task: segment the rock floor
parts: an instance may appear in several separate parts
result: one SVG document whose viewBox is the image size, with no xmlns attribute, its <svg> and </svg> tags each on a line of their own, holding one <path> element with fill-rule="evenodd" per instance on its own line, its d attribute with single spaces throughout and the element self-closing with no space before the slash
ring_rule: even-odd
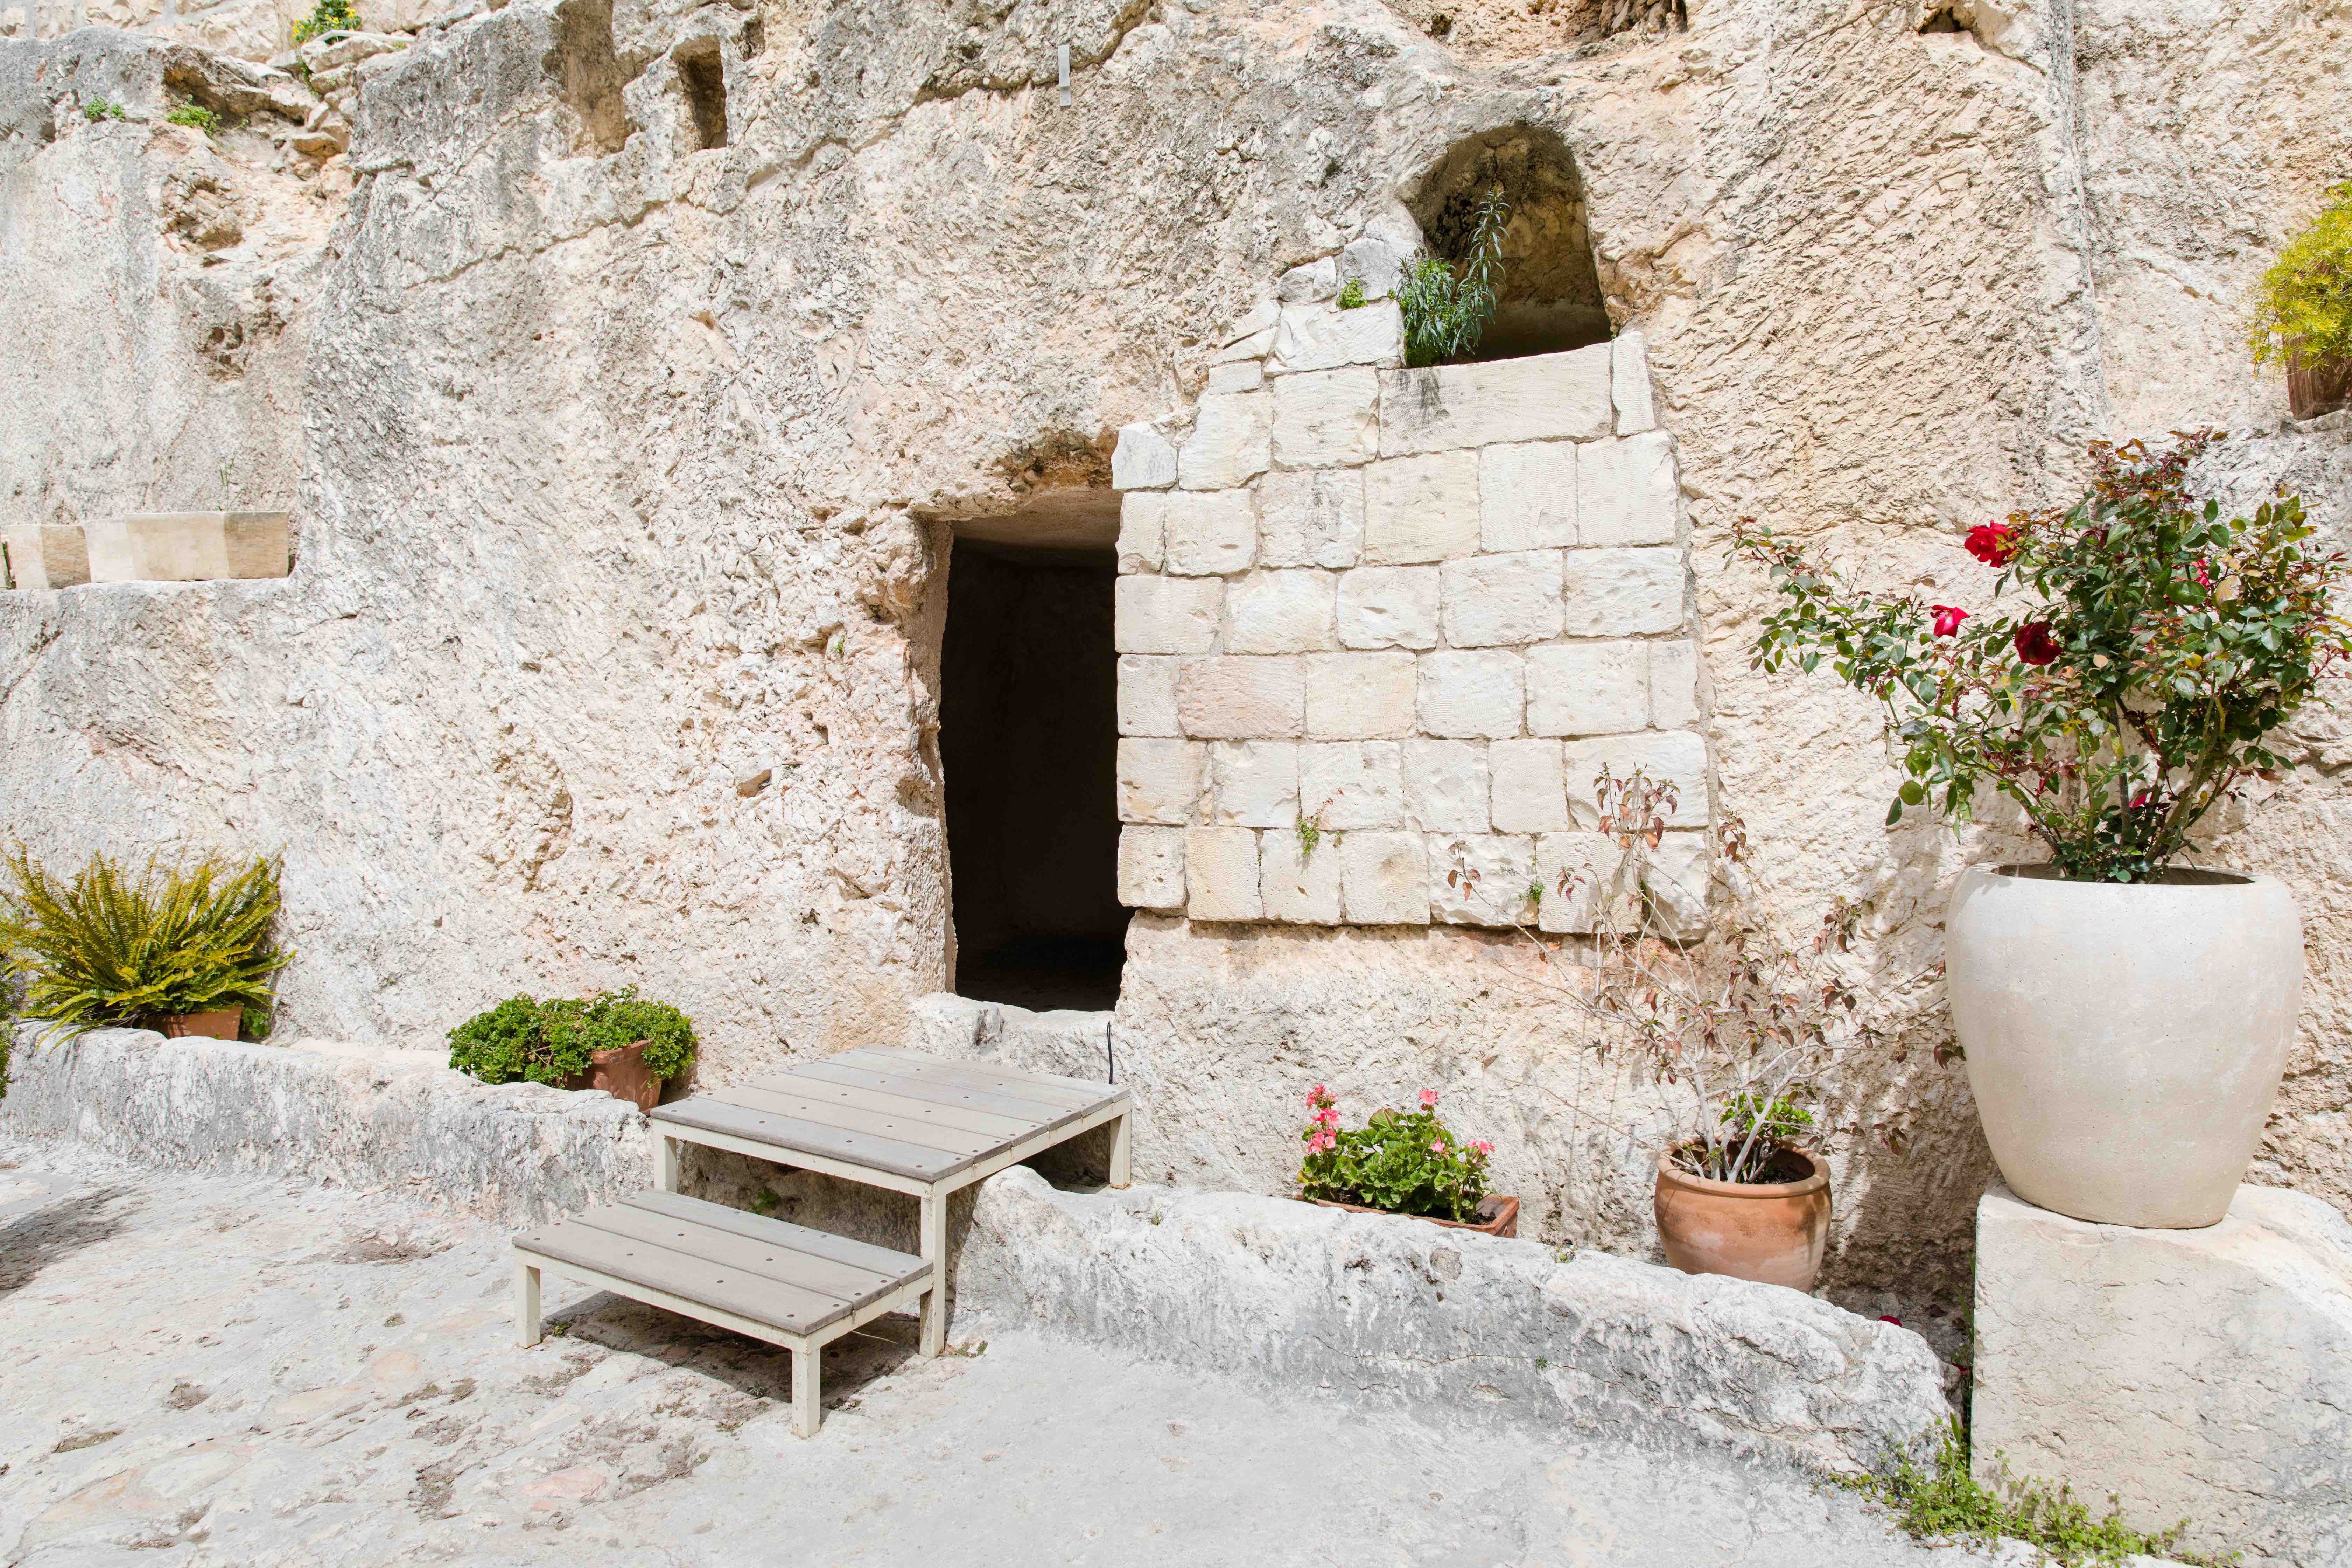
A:
<svg viewBox="0 0 2352 1568">
<path fill-rule="evenodd" d="M 1987 1559 L 1913 1544 L 1846 1494 L 1720 1461 L 1495 1434 L 1435 1415 L 1419 1422 L 1351 1409 L 1343 1389 L 1280 1394 L 972 1321 L 954 1324 L 958 1354 L 928 1363 L 908 1354 L 911 1321 L 887 1319 L 827 1356 L 827 1424 L 813 1442 L 791 1435 L 787 1353 L 548 1277 L 548 1311 L 567 1332 L 527 1352 L 511 1344 L 510 1268 L 501 1231 L 421 1208 L 295 1183 L 142 1171 L 69 1148 L 0 1145 L 0 1563 L 54 1568 L 92 1564 L 539 1563 L 1220 1563 L 1955 1564 Z"/>
</svg>

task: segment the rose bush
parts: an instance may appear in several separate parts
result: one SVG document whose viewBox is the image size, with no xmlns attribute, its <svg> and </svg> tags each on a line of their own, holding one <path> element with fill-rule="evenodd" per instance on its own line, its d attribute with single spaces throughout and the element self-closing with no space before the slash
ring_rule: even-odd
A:
<svg viewBox="0 0 2352 1568">
<path fill-rule="evenodd" d="M 1784 604 L 1766 619 L 1754 648 L 1756 667 L 1774 672 L 1790 658 L 1809 673 L 1826 658 L 1842 680 L 1881 700 L 1906 773 L 1886 821 L 1931 800 L 1946 816 L 1966 820 L 1985 786 L 2016 801 L 2063 877 L 2130 882 L 2153 878 L 2193 844 L 2194 828 L 2234 788 L 2281 765 L 2265 737 L 2312 696 L 2324 671 L 2352 650 L 2352 630 L 2332 607 L 2346 570 L 2343 552 L 2315 550 L 2301 499 L 2280 489 L 2250 517 L 2228 518 L 2188 491 L 2189 467 L 2221 436 L 2210 431 L 2179 435 L 2168 448 L 2094 444 L 2091 489 L 2069 509 L 2019 512 L 1969 531 L 1966 551 L 1997 574 L 1983 610 L 1924 604 L 1917 596 L 1866 594 L 1815 563 L 1793 542 L 1744 521 L 1734 550 L 1770 570 Z M 1989 603 L 2011 593 L 2032 595 L 2014 614 L 1997 613 Z"/>
</svg>

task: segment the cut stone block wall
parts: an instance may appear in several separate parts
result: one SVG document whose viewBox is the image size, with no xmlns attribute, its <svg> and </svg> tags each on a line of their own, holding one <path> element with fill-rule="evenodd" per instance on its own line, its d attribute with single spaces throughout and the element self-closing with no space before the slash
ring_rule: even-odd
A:
<svg viewBox="0 0 2352 1568">
<path fill-rule="evenodd" d="M 1613 868 L 1594 780 L 1639 769 L 1679 792 L 1657 866 L 1696 878 L 1681 905 L 1702 908 L 1709 793 L 1688 605 L 1685 533 L 1671 438 L 1656 428 L 1641 334 L 1570 353 L 1423 370 L 1402 368 L 1402 318 L 1386 300 L 1355 310 L 1303 302 L 1245 320 L 1180 439 L 1150 424 L 1124 427 L 1112 466 L 1122 500 L 1118 615 L 1123 902 L 1204 920 L 1593 928 L 1588 877 Z"/>
</svg>

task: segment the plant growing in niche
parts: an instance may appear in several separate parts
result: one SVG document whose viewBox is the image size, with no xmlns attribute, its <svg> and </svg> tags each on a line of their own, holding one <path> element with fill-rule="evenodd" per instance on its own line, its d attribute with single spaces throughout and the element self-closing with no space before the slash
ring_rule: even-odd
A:
<svg viewBox="0 0 2352 1568">
<path fill-rule="evenodd" d="M 683 1072 L 695 1059 L 696 1038 L 689 1020 L 674 1005 L 638 998 L 635 986 L 586 998 L 537 1000 L 520 994 L 468 1019 L 449 1033 L 450 1066 L 490 1084 L 521 1080 L 561 1086 L 588 1072 L 593 1054 L 646 1041 L 645 1066 L 656 1078 L 667 1079 Z"/>
<path fill-rule="evenodd" d="M 2310 226 L 2290 239 L 2257 284 L 2249 331 L 2251 351 L 2257 364 L 2293 354 L 2315 362 L 2352 362 L 2352 180 L 2331 187 L 2320 212 Z"/>
<path fill-rule="evenodd" d="M 221 123 L 218 115 L 212 110 L 193 102 L 186 102 L 176 106 L 165 116 L 168 123 L 195 129 L 209 136 L 217 133 Z"/>
<path fill-rule="evenodd" d="M 319 0 L 309 16 L 297 22 L 292 29 L 291 43 L 298 47 L 312 39 L 341 32 L 355 32 L 362 30 L 363 23 L 350 0 Z"/>
<path fill-rule="evenodd" d="M 1430 366 L 1475 352 L 1494 315 L 1502 273 L 1502 243 L 1511 210 L 1498 187 L 1482 195 L 1475 210 L 1467 254 L 1458 268 L 1426 253 L 1412 259 L 1402 268 L 1394 291 L 1402 314 L 1408 366 Z"/>
<path fill-rule="evenodd" d="M 1349 1203 L 1394 1213 L 1473 1222 L 1486 1190 L 1486 1165 L 1493 1145 L 1484 1141 L 1462 1142 L 1436 1118 L 1437 1091 L 1422 1089 L 1419 1110 L 1407 1114 L 1390 1110 L 1376 1110 L 1362 1128 L 1342 1131 L 1334 1098 L 1327 1087 L 1318 1084 L 1306 1097 L 1311 1119 L 1300 1136 L 1306 1152 L 1297 1177 L 1304 1197 Z"/>
<path fill-rule="evenodd" d="M 2188 468 L 2221 437 L 2210 431 L 2181 435 L 2165 450 L 2094 444 L 2092 488 L 2070 509 L 2015 512 L 1968 534 L 1968 552 L 1997 573 L 1991 596 L 2016 591 L 2032 596 L 2009 616 L 1862 591 L 1812 563 L 1797 545 L 1746 521 L 1734 548 L 1771 573 L 1783 602 L 1758 637 L 1754 664 L 1769 671 L 1792 659 L 1809 673 L 1826 659 L 1841 680 L 1880 700 L 1906 776 L 1886 821 L 1930 800 L 1948 818 L 1969 819 L 1979 791 L 1990 788 L 2016 801 L 2063 877 L 2131 882 L 2153 879 L 2194 845 L 2190 835 L 2216 805 L 2252 776 L 2274 776 L 2280 763 L 2265 738 L 2311 697 L 2323 672 L 2352 650 L 2352 629 L 2330 609 L 2345 574 L 2343 553 L 2316 550 L 2300 498 L 2280 489 L 2249 517 L 2230 518 L 2188 493 Z"/>
<path fill-rule="evenodd" d="M 54 877 L 20 847 L 4 861 L 8 885 L 0 910 L 0 942 L 22 970 L 25 1015 L 63 1025 L 75 1032 L 112 1024 L 155 1028 L 173 1016 L 235 1007 L 243 1011 L 250 1033 L 268 1019 L 275 975 L 293 956 L 275 949 L 271 933 L 280 905 L 277 863 L 257 858 L 240 868 L 215 857 L 186 868 L 163 869 L 152 861 L 134 878 L 100 854 L 69 881 Z"/>
</svg>

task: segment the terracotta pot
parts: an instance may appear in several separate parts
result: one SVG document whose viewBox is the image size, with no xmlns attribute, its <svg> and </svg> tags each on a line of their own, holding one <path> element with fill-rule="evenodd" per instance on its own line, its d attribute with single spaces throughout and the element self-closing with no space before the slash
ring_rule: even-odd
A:
<svg viewBox="0 0 2352 1568">
<path fill-rule="evenodd" d="M 2305 360 L 2296 343 L 2289 343 L 2286 360 L 2287 386 L 2292 416 L 2299 420 L 2314 418 L 2352 405 L 2352 360 Z"/>
<path fill-rule="evenodd" d="M 603 1090 L 621 1100 L 635 1103 L 641 1110 L 649 1112 L 657 1103 L 663 1079 L 648 1070 L 643 1058 L 649 1043 L 641 1040 L 624 1047 L 591 1053 L 589 1070 L 566 1081 L 566 1089 Z"/>
<path fill-rule="evenodd" d="M 1675 1167 L 1669 1156 L 1661 1154 L 1654 1194 L 1654 1219 L 1669 1264 L 1685 1273 L 1723 1275 L 1811 1291 L 1822 1266 L 1832 1212 L 1828 1171 L 1814 1155 L 1798 1149 L 1784 1152 L 1804 1162 L 1812 1173 L 1794 1181 L 1757 1184 L 1719 1182 L 1695 1176 Z"/>
<path fill-rule="evenodd" d="M 1480 1201 L 1476 1211 L 1481 1217 L 1475 1222 L 1458 1222 L 1428 1215 L 1397 1215 L 1420 1219 L 1446 1228 L 1460 1228 L 1504 1237 L 1515 1237 L 1519 1202 L 1516 1196 L 1490 1194 Z M 1313 1199 L 1315 1205 L 1355 1213 L 1387 1214 L 1393 1212 L 1331 1200 Z"/>
<path fill-rule="evenodd" d="M 2087 1221 L 2156 1228 L 2203 1227 L 2222 1219 L 2260 1138 L 2294 1037 L 2304 963 L 2299 918 L 2290 891 L 2275 879 L 2227 871 L 2178 868 L 2155 882 L 2123 884 L 2062 879 L 2043 866 L 1970 868 L 1958 881 L 1946 915 L 1948 995 L 1987 1141 L 2011 1190 L 2030 1204 Z"/>
<path fill-rule="evenodd" d="M 235 1041 L 239 1037 L 242 1013 L 239 1007 L 200 1012 L 166 1017 L 163 1031 L 166 1037 L 205 1037 Z"/>
</svg>

